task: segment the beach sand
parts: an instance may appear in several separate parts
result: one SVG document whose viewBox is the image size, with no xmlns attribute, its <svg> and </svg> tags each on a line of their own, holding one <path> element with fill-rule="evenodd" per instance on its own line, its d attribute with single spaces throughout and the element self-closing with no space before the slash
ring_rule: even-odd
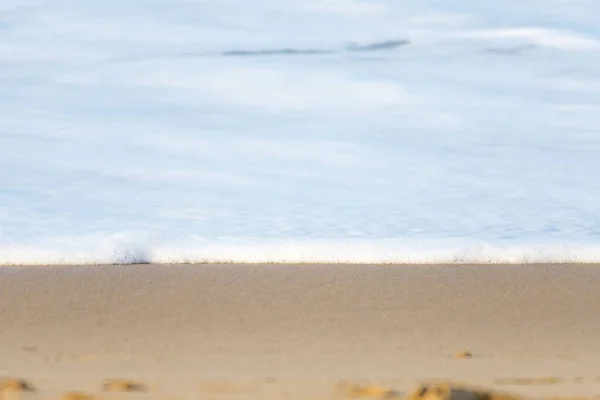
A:
<svg viewBox="0 0 600 400">
<path fill-rule="evenodd" d="M 37 389 L 32 398 L 58 399 L 65 390 L 98 393 L 105 379 L 122 378 L 142 383 L 147 392 L 126 394 L 118 398 L 175 399 L 325 399 L 351 397 L 348 391 L 339 388 L 340 383 L 370 385 L 409 391 L 421 382 L 452 380 L 535 398 L 569 396 L 600 397 L 600 265 L 371 266 L 367 265 L 136 265 L 128 266 L 0 267 L 0 377 L 26 378 Z M 460 351 L 470 351 L 473 357 L 455 358 Z"/>
</svg>

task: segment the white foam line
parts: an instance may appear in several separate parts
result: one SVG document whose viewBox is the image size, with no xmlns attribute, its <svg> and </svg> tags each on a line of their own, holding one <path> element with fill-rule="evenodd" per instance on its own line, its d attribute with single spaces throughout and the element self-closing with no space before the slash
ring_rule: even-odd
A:
<svg viewBox="0 0 600 400">
<path fill-rule="evenodd" d="M 558 105 L 554 107 L 553 108 L 557 110 L 564 111 L 581 111 L 600 112 L 600 106 L 595 105 L 583 104 L 566 104 L 564 105 Z"/>
<path fill-rule="evenodd" d="M 351 18 L 370 16 L 376 14 L 381 14 L 385 9 L 383 5 L 359 0 L 320 0 L 305 3 L 305 8 L 309 11 L 328 13 Z"/>
<path fill-rule="evenodd" d="M 585 36 L 576 32 L 562 30 L 533 27 L 527 27 L 525 28 L 492 29 L 467 32 L 457 35 L 461 37 L 474 39 L 493 40 L 503 39 L 514 40 L 525 40 L 543 47 L 551 47 L 566 50 L 580 51 L 589 50 L 596 50 L 600 49 L 600 42 L 593 38 Z"/>
<path fill-rule="evenodd" d="M 81 265 L 149 263 L 158 264 L 219 263 L 269 263 L 286 264 L 309 263 L 364 264 L 520 264 L 543 263 L 600 263 L 600 243 L 583 244 L 573 243 L 525 243 L 517 244 L 494 242 L 446 241 L 424 241 L 393 239 L 311 240 L 223 239 L 189 238 L 179 244 L 157 244 L 148 239 L 136 241 L 126 237 L 113 235 L 92 244 L 89 239 L 79 240 L 59 240 L 35 246 L 10 244 L 0 245 L 0 265 Z"/>
</svg>

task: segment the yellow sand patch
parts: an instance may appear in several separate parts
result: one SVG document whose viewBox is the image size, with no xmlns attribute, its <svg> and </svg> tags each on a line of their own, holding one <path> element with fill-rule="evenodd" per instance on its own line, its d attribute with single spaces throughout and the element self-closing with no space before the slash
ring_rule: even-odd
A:
<svg viewBox="0 0 600 400">
<path fill-rule="evenodd" d="M 354 383 L 349 383 L 343 382 L 337 385 L 337 393 L 345 397 L 350 398 L 392 398 L 399 397 L 398 392 L 391 389 L 374 385 L 361 385 Z"/>
<path fill-rule="evenodd" d="M 15 392 L 20 391 L 28 391 L 30 392 L 36 390 L 29 383 L 24 380 L 17 378 L 8 378 L 0 380 L 0 391 L 4 391 L 8 392 L 11 391 Z"/>
<path fill-rule="evenodd" d="M 467 350 L 463 350 L 465 351 L 462 351 L 455 353 L 454 358 L 459 359 L 466 359 L 473 358 L 473 353 Z"/>
<path fill-rule="evenodd" d="M 144 392 L 147 390 L 143 384 L 136 382 L 124 379 L 116 379 L 112 380 L 109 380 L 104 383 L 101 389 L 106 392 Z"/>
<path fill-rule="evenodd" d="M 61 400 L 94 400 L 96 397 L 90 394 L 79 392 L 66 392 L 61 396 Z"/>
<path fill-rule="evenodd" d="M 560 383 L 563 379 L 556 377 L 543 377 L 541 378 L 497 378 L 493 380 L 493 383 L 499 385 L 548 385 Z"/>
<path fill-rule="evenodd" d="M 471 388 L 453 383 L 439 383 L 435 384 L 428 384 L 422 385 L 404 398 L 407 400 L 518 400 L 518 397 L 503 393 L 479 389 L 477 388 Z"/>
</svg>

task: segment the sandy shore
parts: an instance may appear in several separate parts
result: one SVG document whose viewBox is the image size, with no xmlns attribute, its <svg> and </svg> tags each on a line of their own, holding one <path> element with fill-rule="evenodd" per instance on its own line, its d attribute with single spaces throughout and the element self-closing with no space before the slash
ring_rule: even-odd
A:
<svg viewBox="0 0 600 400">
<path fill-rule="evenodd" d="M 534 397 L 600 395 L 600 265 L 422 266 L 280 265 L 195 265 L 171 266 L 141 265 L 135 266 L 63 267 L 0 267 L 0 376 L 23 376 L 39 388 L 41 398 L 50 399 L 67 390 L 97 391 L 106 378 L 131 378 L 146 384 L 151 398 L 261 398 L 332 398 L 335 385 L 341 381 L 368 383 L 407 391 L 420 381 L 451 379 Z M 475 357 L 455 360 L 454 353 L 468 349 Z"/>
</svg>

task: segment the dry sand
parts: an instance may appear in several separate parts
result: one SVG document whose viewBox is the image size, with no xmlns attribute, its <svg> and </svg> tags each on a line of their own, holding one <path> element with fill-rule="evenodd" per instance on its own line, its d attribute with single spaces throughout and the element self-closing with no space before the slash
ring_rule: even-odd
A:
<svg viewBox="0 0 600 400">
<path fill-rule="evenodd" d="M 142 382 L 147 394 L 127 394 L 130 398 L 159 399 L 311 399 L 344 397 L 333 390 L 341 381 L 409 390 L 422 381 L 455 380 L 532 397 L 600 395 L 600 265 L 404 266 L 322 265 L 143 265 L 135 266 L 57 267 L 0 267 L 0 377 L 24 377 L 38 389 L 37 397 L 50 400 L 67 391 L 98 392 L 106 379 L 125 378 Z M 473 357 L 454 358 L 460 351 L 469 351 Z"/>
</svg>

